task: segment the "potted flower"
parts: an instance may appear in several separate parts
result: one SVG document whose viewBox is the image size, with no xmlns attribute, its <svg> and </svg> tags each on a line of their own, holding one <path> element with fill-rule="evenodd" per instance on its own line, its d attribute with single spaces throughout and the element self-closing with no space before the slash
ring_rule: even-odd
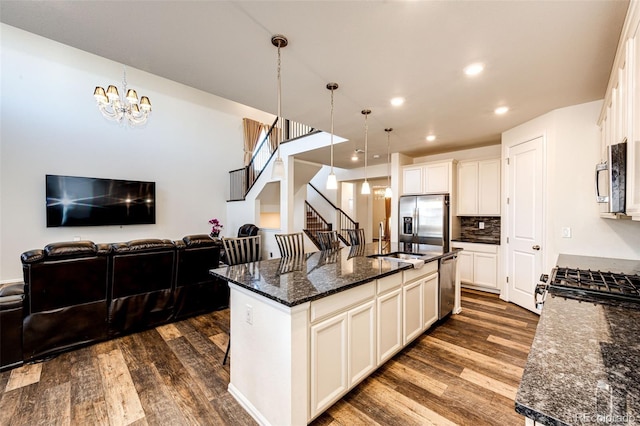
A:
<svg viewBox="0 0 640 426">
<path fill-rule="evenodd" d="M 217 237 L 219 237 L 220 232 L 223 227 L 223 226 L 217 218 L 212 219 L 207 222 L 212 225 L 212 229 L 211 230 L 210 235 L 212 238 Z"/>
</svg>

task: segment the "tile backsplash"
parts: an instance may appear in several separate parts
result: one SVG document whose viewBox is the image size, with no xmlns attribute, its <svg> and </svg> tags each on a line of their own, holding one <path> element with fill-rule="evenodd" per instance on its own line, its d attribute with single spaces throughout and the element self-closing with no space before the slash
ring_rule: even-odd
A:
<svg viewBox="0 0 640 426">
<path fill-rule="evenodd" d="M 500 235 L 501 218 L 492 216 L 465 216 L 460 217 L 461 223 L 461 238 L 477 238 L 481 237 L 486 238 L 494 238 L 499 241 Z M 479 229 L 479 223 L 484 222 L 484 229 Z"/>
</svg>

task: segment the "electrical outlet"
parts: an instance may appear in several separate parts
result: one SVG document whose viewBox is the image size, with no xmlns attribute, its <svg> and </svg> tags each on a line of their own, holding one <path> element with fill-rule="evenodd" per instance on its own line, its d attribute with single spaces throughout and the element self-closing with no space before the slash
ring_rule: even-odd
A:
<svg viewBox="0 0 640 426">
<path fill-rule="evenodd" d="M 562 238 L 571 238 L 571 228 L 569 227 L 563 227 L 562 230 Z"/>
<path fill-rule="evenodd" d="M 246 307 L 246 323 L 250 325 L 252 325 L 253 321 L 253 309 L 251 305 L 247 304 Z"/>
<path fill-rule="evenodd" d="M 478 228 L 482 230 L 485 229 L 485 226 L 484 222 L 479 222 L 478 224 Z"/>
</svg>

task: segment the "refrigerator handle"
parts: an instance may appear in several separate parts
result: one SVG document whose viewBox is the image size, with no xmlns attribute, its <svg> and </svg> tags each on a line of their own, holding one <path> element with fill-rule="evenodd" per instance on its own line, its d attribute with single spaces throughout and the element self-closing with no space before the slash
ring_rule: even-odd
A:
<svg viewBox="0 0 640 426">
<path fill-rule="evenodd" d="M 417 236 L 418 235 L 419 225 L 419 208 L 416 207 L 414 210 L 414 219 L 413 236 Z"/>
</svg>

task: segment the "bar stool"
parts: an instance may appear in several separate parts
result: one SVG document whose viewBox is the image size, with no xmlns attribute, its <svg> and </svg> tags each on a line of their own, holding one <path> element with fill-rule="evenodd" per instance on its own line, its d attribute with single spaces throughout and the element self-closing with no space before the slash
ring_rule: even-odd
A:
<svg viewBox="0 0 640 426">
<path fill-rule="evenodd" d="M 223 237 L 222 240 L 225 250 L 227 263 L 230 266 L 257 261 L 261 260 L 260 247 L 261 235 L 255 235 L 257 236 L 235 238 Z M 229 339 L 223 362 L 225 366 L 230 350 L 230 334 Z"/>
</svg>

